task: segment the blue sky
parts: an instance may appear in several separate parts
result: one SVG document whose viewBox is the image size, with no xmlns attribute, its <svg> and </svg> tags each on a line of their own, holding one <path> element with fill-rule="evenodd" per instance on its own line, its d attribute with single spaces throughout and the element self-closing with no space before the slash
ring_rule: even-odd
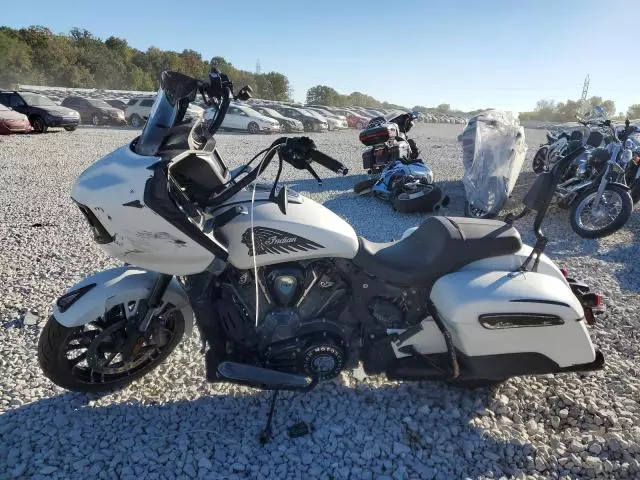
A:
<svg viewBox="0 0 640 480">
<path fill-rule="evenodd" d="M 189 47 L 202 53 L 204 58 L 221 55 L 237 67 L 253 71 L 259 58 L 263 71 L 276 70 L 288 75 L 297 100 L 303 100 L 309 86 L 326 84 L 345 94 L 357 90 L 377 98 L 409 106 L 446 104 L 466 110 L 489 107 L 520 111 L 533 109 L 537 100 L 544 98 L 560 101 L 579 98 L 586 73 L 591 77 L 590 94 L 614 100 L 619 111 L 640 100 L 640 64 L 637 50 L 640 1 L 634 0 L 491 0 L 397 1 L 360 0 L 286 1 L 156 0 L 152 3 L 117 0 L 98 2 L 81 0 L 31 1 L 27 4 L 9 1 L 1 7 L 0 24 L 16 27 L 41 24 L 60 34 L 75 26 L 87 29 L 104 40 L 112 34 L 126 39 L 131 46 L 145 51 L 149 46 L 179 51 Z"/>
</svg>

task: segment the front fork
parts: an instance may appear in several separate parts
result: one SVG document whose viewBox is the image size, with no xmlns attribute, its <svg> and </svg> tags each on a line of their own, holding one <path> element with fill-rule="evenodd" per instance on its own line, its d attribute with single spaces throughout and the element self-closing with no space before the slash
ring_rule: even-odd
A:
<svg viewBox="0 0 640 480">
<path fill-rule="evenodd" d="M 592 208 L 592 211 L 597 211 L 601 201 L 603 195 L 608 183 L 609 172 L 611 168 L 611 164 L 607 164 L 607 166 L 600 183 L 597 196 Z"/>
<path fill-rule="evenodd" d="M 162 274 L 158 274 L 152 289 L 147 299 L 139 302 L 136 314 L 126 325 L 125 330 L 127 334 L 127 338 L 122 353 L 125 360 L 129 359 L 135 354 L 136 346 L 146 335 L 146 333 L 157 310 L 162 304 L 162 300 L 167 289 L 173 278 L 173 275 Z"/>
</svg>

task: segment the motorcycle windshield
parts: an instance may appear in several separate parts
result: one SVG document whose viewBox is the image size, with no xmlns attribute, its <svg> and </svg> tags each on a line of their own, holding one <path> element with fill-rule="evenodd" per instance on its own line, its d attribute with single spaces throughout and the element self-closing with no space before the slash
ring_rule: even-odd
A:
<svg viewBox="0 0 640 480">
<path fill-rule="evenodd" d="M 176 119 L 178 111 L 178 103 L 172 104 L 169 100 L 164 89 L 160 88 L 150 112 L 149 117 L 141 135 L 138 140 L 135 150 L 139 155 L 148 156 L 154 156 L 158 151 L 164 140 L 167 131 L 172 128 Z"/>
<path fill-rule="evenodd" d="M 462 145 L 464 170 L 463 182 L 468 202 L 474 206 L 486 212 L 497 213 L 506 202 L 514 187 L 522 168 L 527 149 L 525 141 L 524 129 L 520 125 L 517 116 L 509 112 L 495 111 L 487 111 L 470 119 L 459 138 Z"/>
</svg>

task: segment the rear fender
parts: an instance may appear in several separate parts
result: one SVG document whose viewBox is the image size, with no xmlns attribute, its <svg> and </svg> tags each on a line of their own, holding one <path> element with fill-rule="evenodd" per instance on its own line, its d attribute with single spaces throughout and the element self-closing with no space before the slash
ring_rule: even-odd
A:
<svg viewBox="0 0 640 480">
<path fill-rule="evenodd" d="M 68 290 L 66 294 L 85 288 L 85 292 L 67 308 L 60 308 L 58 302 L 54 303 L 54 316 L 61 325 L 68 327 L 77 327 L 93 321 L 118 304 L 126 304 L 143 300 L 149 296 L 158 274 L 135 267 L 127 266 L 99 272 L 86 278 Z M 163 301 L 171 304 L 182 312 L 185 322 L 185 333 L 190 334 L 193 328 L 194 316 L 187 294 L 174 277 L 168 287 L 163 297 Z"/>
</svg>

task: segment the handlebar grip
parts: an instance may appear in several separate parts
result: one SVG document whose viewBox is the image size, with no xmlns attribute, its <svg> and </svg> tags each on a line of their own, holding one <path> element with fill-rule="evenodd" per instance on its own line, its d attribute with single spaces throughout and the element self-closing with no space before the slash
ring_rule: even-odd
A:
<svg viewBox="0 0 640 480">
<path fill-rule="evenodd" d="M 344 175 L 348 174 L 348 169 L 345 165 L 320 151 L 313 149 L 311 152 L 311 158 L 316 162 L 326 168 L 336 173 Z"/>
</svg>

